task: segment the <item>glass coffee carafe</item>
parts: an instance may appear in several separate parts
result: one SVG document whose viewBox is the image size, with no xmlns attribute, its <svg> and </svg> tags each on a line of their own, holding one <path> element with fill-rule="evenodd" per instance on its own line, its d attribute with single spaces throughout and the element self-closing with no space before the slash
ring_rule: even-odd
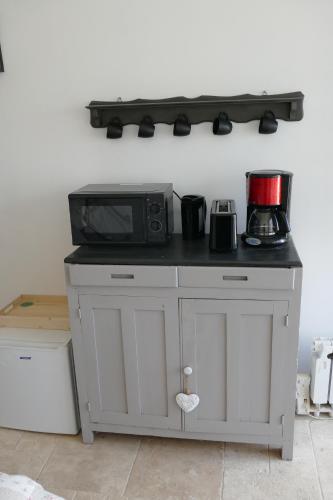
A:
<svg viewBox="0 0 333 500">
<path fill-rule="evenodd" d="M 259 237 L 265 237 L 274 236 L 278 233 L 279 229 L 279 225 L 277 216 L 275 210 L 270 208 L 255 208 L 251 214 L 248 224 L 248 232 L 254 236 Z"/>
</svg>

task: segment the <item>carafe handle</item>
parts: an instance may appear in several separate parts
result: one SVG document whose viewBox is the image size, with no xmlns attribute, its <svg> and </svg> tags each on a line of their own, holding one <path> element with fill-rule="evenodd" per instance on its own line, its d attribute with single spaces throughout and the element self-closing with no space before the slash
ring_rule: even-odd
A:
<svg viewBox="0 0 333 500">
<path fill-rule="evenodd" d="M 277 210 L 276 216 L 277 216 L 279 227 L 279 233 L 281 234 L 285 234 L 290 232 L 291 230 L 291 228 L 285 211 L 283 211 Z"/>
</svg>

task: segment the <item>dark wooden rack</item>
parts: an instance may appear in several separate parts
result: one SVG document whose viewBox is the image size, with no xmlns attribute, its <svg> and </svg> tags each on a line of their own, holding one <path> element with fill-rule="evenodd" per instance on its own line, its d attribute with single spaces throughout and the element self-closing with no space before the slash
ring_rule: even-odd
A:
<svg viewBox="0 0 333 500">
<path fill-rule="evenodd" d="M 288 121 L 300 121 L 303 117 L 303 102 L 304 96 L 302 92 L 294 92 L 285 94 L 267 95 L 255 95 L 247 94 L 229 97 L 209 96 L 200 96 L 196 98 L 177 97 L 155 100 L 138 99 L 130 101 L 117 100 L 108 102 L 98 101 L 91 101 L 87 107 L 90 111 L 90 123 L 95 128 L 109 127 L 110 123 L 118 123 L 122 126 L 130 124 L 140 125 L 143 119 L 148 117 L 153 124 L 158 123 L 173 124 L 181 116 L 185 116 L 190 124 L 198 124 L 204 122 L 212 122 L 223 112 L 231 122 L 242 123 L 261 119 L 267 113 L 271 113 L 277 119 Z"/>
<path fill-rule="evenodd" d="M 0 72 L 4 72 L 4 66 L 2 57 L 1 46 L 0 47 Z"/>
</svg>

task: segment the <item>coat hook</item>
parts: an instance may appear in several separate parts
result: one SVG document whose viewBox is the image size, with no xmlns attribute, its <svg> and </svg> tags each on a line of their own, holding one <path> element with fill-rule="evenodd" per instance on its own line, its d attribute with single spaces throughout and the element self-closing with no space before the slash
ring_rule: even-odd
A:
<svg viewBox="0 0 333 500">
<path fill-rule="evenodd" d="M 112 119 L 107 128 L 107 138 L 110 139 L 117 139 L 122 137 L 123 130 L 123 126 L 119 118 L 117 117 L 116 117 Z"/>
<path fill-rule="evenodd" d="M 0 47 L 0 72 L 4 72 L 4 66 L 2 57 L 1 46 Z"/>
<path fill-rule="evenodd" d="M 150 116 L 145 116 L 141 122 L 139 128 L 138 133 L 138 137 L 145 138 L 153 137 L 154 136 L 155 126 Z"/>
<path fill-rule="evenodd" d="M 188 117 L 184 114 L 179 114 L 174 124 L 173 135 L 176 136 L 186 136 L 190 134 L 191 130 L 191 124 L 188 119 Z"/>
<path fill-rule="evenodd" d="M 278 123 L 273 112 L 271 111 L 265 111 L 264 115 L 263 116 L 260 120 L 259 127 L 259 133 L 262 134 L 271 134 L 276 132 L 278 127 Z"/>
<path fill-rule="evenodd" d="M 228 116 L 225 112 L 220 112 L 222 113 L 219 113 L 218 117 L 214 119 L 213 126 L 213 133 L 216 135 L 226 135 L 230 133 L 231 133 L 233 126 Z"/>
</svg>

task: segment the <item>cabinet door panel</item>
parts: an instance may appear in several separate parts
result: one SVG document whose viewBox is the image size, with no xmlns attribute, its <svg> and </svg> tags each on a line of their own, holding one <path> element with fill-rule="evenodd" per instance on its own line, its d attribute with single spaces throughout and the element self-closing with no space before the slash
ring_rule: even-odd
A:
<svg viewBox="0 0 333 500">
<path fill-rule="evenodd" d="M 201 402 L 198 408 L 198 419 L 203 420 L 217 420 L 224 421 L 226 418 L 226 315 L 222 313 L 213 313 L 211 314 L 198 314 L 196 321 L 196 383 L 198 394 L 200 394 Z"/>
<path fill-rule="evenodd" d="M 143 415 L 156 415 L 166 417 L 168 416 L 168 408 L 166 350 L 166 343 L 164 323 L 164 313 L 161 311 L 144 311 L 140 310 L 134 312 L 135 316 L 136 337 L 138 350 L 138 364 L 141 410 Z"/>
<path fill-rule="evenodd" d="M 197 409 L 185 416 L 185 427 L 187 431 L 208 432 L 237 432 L 261 434 L 275 434 L 281 436 L 282 431 L 281 418 L 283 411 L 283 360 L 287 338 L 284 320 L 288 310 L 288 302 L 236 300 L 202 300 L 190 299 L 182 302 L 183 365 L 193 366 L 193 373 L 188 380 L 189 390 L 199 395 L 200 403 Z"/>
<path fill-rule="evenodd" d="M 115 308 L 100 309 L 96 309 L 94 313 L 94 328 L 99 333 L 90 339 L 95 341 L 98 369 L 103 374 L 103 378 L 114 382 L 111 384 L 99 384 L 98 388 L 101 406 L 107 410 L 117 413 L 127 413 L 126 386 L 124 364 L 124 358 L 122 332 L 121 311 L 119 307 L 115 306 Z M 111 323 L 114 326 L 110 329 Z"/>
<path fill-rule="evenodd" d="M 82 329 L 85 355 L 88 395 L 91 409 L 90 414 L 93 422 L 175 429 L 181 428 L 181 413 L 175 402 L 175 397 L 180 389 L 180 356 L 177 300 L 168 298 L 117 297 L 92 295 L 81 295 L 79 299 L 82 312 Z"/>
<path fill-rule="evenodd" d="M 240 376 L 239 396 L 240 400 L 239 417 L 241 422 L 252 422 L 269 423 L 270 401 L 271 377 L 272 337 L 273 332 L 272 327 L 272 313 L 262 314 L 241 314 L 239 323 L 239 368 Z"/>
</svg>

